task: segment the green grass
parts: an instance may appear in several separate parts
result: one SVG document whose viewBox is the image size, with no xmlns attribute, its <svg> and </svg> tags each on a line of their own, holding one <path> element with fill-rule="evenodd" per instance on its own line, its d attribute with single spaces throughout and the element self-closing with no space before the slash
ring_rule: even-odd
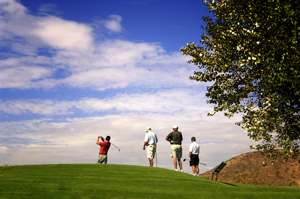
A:
<svg viewBox="0 0 300 199">
<path fill-rule="evenodd" d="M 60 164 L 58 165 L 40 165 L 0 167 L 0 198 L 52 198 L 126 198 L 198 198 L 213 199 L 226 198 L 231 199 L 235 198 L 264 199 L 270 198 L 279 199 L 291 198 L 293 199 L 300 198 L 300 187 L 282 187 L 260 186 L 237 184 L 232 184 L 213 181 L 183 173 L 161 168 L 154 168 L 139 166 L 117 165 L 79 164 L 64 165 Z"/>
</svg>

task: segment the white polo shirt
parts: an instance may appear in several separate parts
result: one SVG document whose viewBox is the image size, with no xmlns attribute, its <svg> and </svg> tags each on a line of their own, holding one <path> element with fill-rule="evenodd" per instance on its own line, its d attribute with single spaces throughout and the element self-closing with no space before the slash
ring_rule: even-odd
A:
<svg viewBox="0 0 300 199">
<path fill-rule="evenodd" d="M 144 143 L 145 142 L 147 142 L 147 145 L 156 145 L 156 144 L 158 141 L 157 137 L 155 133 L 151 131 L 148 131 L 145 135 Z"/>
<path fill-rule="evenodd" d="M 200 153 L 200 147 L 196 142 L 192 142 L 190 145 L 189 150 L 189 152 L 192 152 L 192 154 L 197 155 Z"/>
</svg>

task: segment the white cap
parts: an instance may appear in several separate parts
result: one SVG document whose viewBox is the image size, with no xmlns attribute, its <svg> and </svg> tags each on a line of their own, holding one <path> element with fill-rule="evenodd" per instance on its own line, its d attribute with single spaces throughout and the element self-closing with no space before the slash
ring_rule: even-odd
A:
<svg viewBox="0 0 300 199">
<path fill-rule="evenodd" d="M 173 128 L 176 129 L 178 128 L 178 125 L 174 125 Z"/>
<path fill-rule="evenodd" d="M 151 131 L 151 127 L 146 127 L 146 131 Z"/>
</svg>

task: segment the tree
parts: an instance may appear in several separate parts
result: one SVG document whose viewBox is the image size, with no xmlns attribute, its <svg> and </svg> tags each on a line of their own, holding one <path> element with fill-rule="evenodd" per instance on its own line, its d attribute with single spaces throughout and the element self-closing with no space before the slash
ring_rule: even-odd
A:
<svg viewBox="0 0 300 199">
<path fill-rule="evenodd" d="M 212 86 L 207 87 L 206 96 L 210 99 L 206 102 L 214 105 L 214 110 L 207 115 L 212 116 L 217 112 L 224 111 L 229 118 L 236 114 L 242 114 L 242 121 L 238 123 L 247 132 L 249 137 L 258 143 L 250 147 L 266 153 L 272 159 L 277 158 L 277 149 L 280 149 L 286 161 L 289 157 L 300 159 L 299 153 L 300 137 L 300 28 L 300 0 L 220 0 L 216 1 L 202 1 L 208 6 L 208 11 L 212 13 L 214 17 L 206 16 L 202 17 L 206 24 L 200 45 L 189 43 L 181 49 L 184 55 L 190 55 L 193 59 L 188 62 L 198 66 L 200 70 L 194 72 L 190 79 L 202 82 L 213 82 Z"/>
</svg>

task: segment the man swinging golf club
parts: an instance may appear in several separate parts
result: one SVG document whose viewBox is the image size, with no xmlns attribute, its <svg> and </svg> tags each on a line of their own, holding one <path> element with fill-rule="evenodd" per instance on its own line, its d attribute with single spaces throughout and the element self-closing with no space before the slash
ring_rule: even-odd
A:
<svg viewBox="0 0 300 199">
<path fill-rule="evenodd" d="M 106 136 L 105 141 L 104 138 L 100 135 L 97 137 L 96 144 L 100 146 L 100 149 L 98 157 L 98 164 L 107 164 L 107 154 L 111 144 L 109 141 L 110 141 L 110 136 Z M 101 138 L 102 142 L 99 142 L 99 138 Z"/>
<path fill-rule="evenodd" d="M 158 141 L 156 134 L 153 132 L 152 132 L 150 127 L 146 127 L 146 132 L 144 141 L 143 150 L 145 150 L 145 146 L 147 146 L 147 158 L 149 159 L 150 167 L 153 167 L 153 160 L 155 157 L 156 150 L 156 146 Z"/>
</svg>

